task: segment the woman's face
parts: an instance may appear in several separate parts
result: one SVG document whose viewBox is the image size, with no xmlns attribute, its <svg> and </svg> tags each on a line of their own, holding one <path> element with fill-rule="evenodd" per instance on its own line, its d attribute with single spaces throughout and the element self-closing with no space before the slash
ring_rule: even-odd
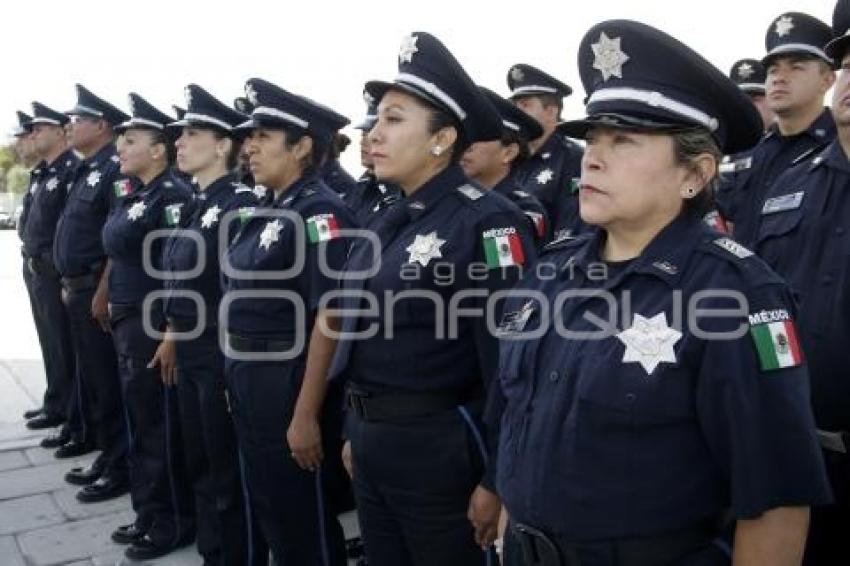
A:
<svg viewBox="0 0 850 566">
<path fill-rule="evenodd" d="M 187 126 L 183 128 L 182 133 L 175 143 L 176 149 L 176 160 L 178 168 L 189 175 L 194 175 L 209 168 L 222 159 L 221 154 L 223 150 L 224 140 L 218 139 L 213 131 L 209 129 Z"/>
<path fill-rule="evenodd" d="M 285 143 L 286 134 L 281 130 L 266 128 L 258 128 L 253 130 L 245 142 L 247 153 L 249 157 L 249 167 L 256 183 L 274 189 L 282 189 L 287 188 L 288 184 L 300 176 L 302 167 L 296 150 L 297 144 L 288 150 Z"/>
<path fill-rule="evenodd" d="M 589 224 L 607 227 L 615 224 L 627 227 L 636 227 L 657 222 L 663 226 L 682 209 L 682 191 L 689 177 L 687 169 L 676 163 L 673 138 L 666 134 L 642 133 L 619 129 L 605 128 L 592 128 L 586 137 L 587 144 L 582 161 L 579 201 L 581 219 Z"/>
<path fill-rule="evenodd" d="M 159 144 L 154 144 L 154 133 L 144 129 L 130 128 L 122 135 L 117 147 L 121 173 L 130 176 L 139 176 L 153 169 L 158 162 L 164 161 L 164 148 L 160 147 L 156 149 Z"/>
<path fill-rule="evenodd" d="M 431 111 L 411 95 L 397 90 L 389 90 L 383 97 L 378 107 L 377 122 L 369 133 L 370 152 L 374 165 L 374 171 L 377 178 L 405 186 L 418 177 L 422 170 L 428 167 L 435 157 L 431 152 L 435 144 L 436 136 L 429 133 L 429 125 Z M 451 151 L 443 146 L 442 151 Z"/>
<path fill-rule="evenodd" d="M 472 144 L 463 155 L 460 163 L 466 174 L 469 178 L 480 182 L 498 175 L 508 166 L 506 147 L 498 140 L 493 141 L 477 142 Z"/>
</svg>

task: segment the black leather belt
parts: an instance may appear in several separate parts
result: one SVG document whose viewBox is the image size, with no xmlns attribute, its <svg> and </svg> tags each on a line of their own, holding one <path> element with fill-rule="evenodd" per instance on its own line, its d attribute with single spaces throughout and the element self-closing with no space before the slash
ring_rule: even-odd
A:
<svg viewBox="0 0 850 566">
<path fill-rule="evenodd" d="M 461 405 L 483 405 L 483 389 L 480 396 L 466 392 L 444 391 L 401 392 L 374 392 L 364 391 L 352 386 L 349 390 L 347 396 L 347 405 L 362 419 L 366 421 L 389 421 L 429 415 L 449 410 Z"/>
<path fill-rule="evenodd" d="M 607 547 L 611 555 L 616 557 L 616 566 L 649 566 L 675 564 L 680 559 L 697 552 L 709 546 L 716 535 L 713 521 L 705 524 L 678 532 L 653 536 L 607 540 L 598 542 L 578 543 L 556 536 L 548 535 L 536 528 L 518 523 L 512 525 L 513 532 L 521 547 L 524 561 L 527 566 L 581 566 L 580 556 L 583 548 L 587 552 L 595 548 Z"/>
<path fill-rule="evenodd" d="M 238 352 L 285 352 L 291 349 L 294 343 L 293 339 L 262 339 L 242 336 L 228 333 L 227 337 L 228 343 L 231 349 Z"/>
<path fill-rule="evenodd" d="M 88 273 L 83 275 L 72 277 L 62 277 L 61 281 L 64 288 L 73 292 L 95 288 L 99 285 L 100 277 L 98 273 Z"/>
</svg>

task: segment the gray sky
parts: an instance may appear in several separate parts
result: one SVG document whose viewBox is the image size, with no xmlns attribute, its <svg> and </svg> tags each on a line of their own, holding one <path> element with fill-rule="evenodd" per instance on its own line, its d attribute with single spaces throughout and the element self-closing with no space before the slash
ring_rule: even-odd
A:
<svg viewBox="0 0 850 566">
<path fill-rule="evenodd" d="M 193 81 L 227 102 L 241 94 L 245 79 L 257 76 L 331 106 L 356 122 L 364 111 L 361 95 L 363 82 L 374 78 L 391 79 L 396 73 L 397 51 L 402 38 L 411 31 L 427 31 L 442 39 L 476 81 L 506 95 L 506 70 L 516 62 L 531 63 L 563 79 L 576 90 L 566 101 L 565 116 L 581 115 L 583 93 L 576 67 L 576 49 L 586 30 L 603 19 L 633 18 L 659 28 L 681 39 L 727 73 L 735 59 L 763 56 L 765 31 L 774 18 L 785 11 L 804 11 L 830 24 L 835 0 L 713 0 L 709 1 L 663 0 L 535 0 L 493 1 L 429 0 L 420 2 L 373 0 L 367 2 L 311 0 L 289 1 L 148 0 L 137 2 L 96 0 L 62 1 L 6 0 L 1 9 L 0 51 L 5 58 L 4 86 L 0 90 L 0 134 L 8 132 L 15 123 L 15 109 L 29 110 L 30 101 L 38 100 L 60 111 L 74 105 L 74 82 L 79 82 L 126 110 L 128 92 L 135 91 L 169 113 L 171 103 L 183 104 L 183 87 Z M 356 174 L 358 158 L 350 148 L 343 163 Z"/>
</svg>

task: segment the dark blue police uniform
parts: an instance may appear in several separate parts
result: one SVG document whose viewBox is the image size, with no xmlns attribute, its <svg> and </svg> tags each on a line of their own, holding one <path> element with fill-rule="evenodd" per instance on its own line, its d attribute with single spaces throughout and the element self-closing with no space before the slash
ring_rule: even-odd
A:
<svg viewBox="0 0 850 566">
<path fill-rule="evenodd" d="M 189 541 L 194 533 L 194 512 L 181 451 L 177 401 L 174 387 L 162 383 L 159 369 L 148 366 L 160 342 L 145 330 L 145 316 L 153 330 L 162 331 L 165 325 L 160 302 L 145 302 L 149 294 L 162 289 L 162 282 L 150 268 L 162 270 L 161 256 L 166 237 L 161 235 L 146 246 L 145 240 L 154 230 L 167 230 L 178 226 L 183 207 L 191 200 L 191 189 L 185 185 L 168 168 L 145 185 L 140 180 L 134 190 L 117 204 L 103 227 L 103 247 L 109 258 L 108 288 L 110 323 L 116 352 L 128 427 L 129 448 L 130 494 L 137 517 L 135 523 L 146 535 L 127 549 L 134 552 L 134 546 L 172 548 Z M 134 117 L 121 125 L 119 130 L 145 127 L 161 131 L 173 119 L 159 112 L 147 117 L 152 124 L 140 123 L 135 111 Z M 137 99 L 134 110 L 142 106 Z"/>
<path fill-rule="evenodd" d="M 753 246 L 757 234 L 761 205 L 770 186 L 796 159 L 813 148 L 822 148 L 836 136 L 835 125 L 829 110 L 825 108 L 819 117 L 802 132 L 784 137 L 774 123 L 754 148 L 734 154 L 721 167 L 721 183 L 715 196 L 718 210 L 723 217 L 733 223 L 732 235 L 739 242 L 748 246 Z M 774 58 L 789 55 L 802 55 L 822 60 L 832 66 L 832 61 L 823 51 L 823 47 L 832 37 L 831 29 L 824 23 L 806 14 L 788 13 L 778 17 L 767 30 L 765 43 L 768 53 L 762 61 L 768 69 Z"/>
<path fill-rule="evenodd" d="M 522 548 L 526 564 L 601 566 L 617 564 L 729 564 L 724 542 L 715 539 L 725 511 L 736 519 L 753 519 L 776 507 L 817 505 L 830 500 L 809 402 L 807 373 L 793 327 L 797 314 L 788 286 L 748 249 L 708 228 L 696 214 L 685 207 L 632 261 L 606 262 L 600 257 L 606 236 L 603 230 L 553 243 L 505 306 L 498 382 L 503 399 L 496 483 L 511 518 L 513 538 Z M 685 45 L 651 27 L 623 20 L 599 23 L 584 36 L 579 49 L 580 76 L 589 94 L 588 119 L 564 124 L 567 133 L 582 135 L 591 127 L 638 128 L 702 127 L 710 131 L 723 149 L 745 146 L 760 132 L 760 120 L 753 106 L 731 81 Z M 657 89 L 653 97 L 642 88 L 646 83 Z"/>
<path fill-rule="evenodd" d="M 850 206 L 847 189 L 850 184 L 850 162 L 840 141 L 836 139 L 827 148 L 788 170 L 772 186 L 761 207 L 761 220 L 755 250 L 787 280 L 800 303 L 800 314 L 797 321 L 801 340 L 811 375 L 813 409 L 828 472 L 835 496 L 834 505 L 813 508 L 804 563 L 808 565 L 845 561 L 848 557 L 845 528 L 850 518 L 850 422 L 847 409 L 850 404 L 850 387 L 841 369 L 845 364 L 850 327 L 845 316 L 849 302 L 846 262 L 840 261 L 850 253 L 850 240 L 847 235 Z M 824 47 L 824 51 L 840 68 L 850 48 L 850 38 L 845 33 L 850 26 L 850 4 L 838 1 L 833 14 L 833 30 L 836 38 Z"/>
<path fill-rule="evenodd" d="M 423 184 L 416 192 L 391 205 L 372 225 L 381 244 L 380 266 L 372 266 L 372 246 L 358 239 L 352 252 L 344 290 L 368 292 L 376 305 L 373 315 L 343 316 L 342 331 L 329 376 L 349 382 L 349 414 L 347 433 L 351 443 L 358 514 L 368 562 L 372 566 L 414 564 L 485 564 L 494 557 L 476 545 L 467 512 L 470 496 L 480 483 L 493 490 L 487 469 L 487 436 L 480 423 L 485 392 L 495 369 L 496 341 L 488 332 L 483 315 L 455 318 L 458 308 L 483 308 L 491 292 L 511 286 L 517 280 L 520 267 L 534 256 L 533 240 L 522 213 L 504 198 L 471 185 L 459 165 L 451 164 Z M 428 33 L 414 32 L 404 42 L 395 83 L 371 82 L 366 87 L 379 100 L 388 89 L 396 88 L 438 105 L 457 119 L 465 143 L 501 139 L 501 123 L 498 115 L 445 46 Z M 353 273 L 375 267 L 378 271 L 367 280 L 350 278 Z M 354 342 L 351 333 L 370 329 L 375 332 Z M 348 311 L 358 305 L 348 297 L 341 302 Z M 457 306 L 451 300 L 464 297 Z"/>
<path fill-rule="evenodd" d="M 239 461 L 234 428 L 227 404 L 224 371 L 224 356 L 219 346 L 217 329 L 218 309 L 222 295 L 219 256 L 232 239 L 241 223 L 232 221 L 223 234 L 220 228 L 228 213 L 250 214 L 258 201 L 251 188 L 237 182 L 235 175 L 224 175 L 202 190 L 198 188 L 183 215 L 180 228 L 167 242 L 163 254 L 163 268 L 170 273 L 189 272 L 200 265 L 202 270 L 194 278 L 166 279 L 163 309 L 170 330 L 177 333 L 198 332 L 197 337 L 176 340 L 177 369 L 177 388 L 186 470 L 195 493 L 198 550 L 208 564 L 237 565 L 267 563 L 267 556 L 251 556 L 255 549 L 250 546 L 251 527 L 245 513 Z M 217 100 L 196 85 L 189 85 L 188 111 L 194 118 L 173 123 L 170 128 L 194 127 L 212 129 L 228 136 L 234 135 L 220 124 L 236 126 L 246 118 Z M 215 118 L 217 124 L 205 121 L 203 117 Z M 188 297 L 193 292 L 199 304 Z"/>
<path fill-rule="evenodd" d="M 319 168 L 319 174 L 323 182 L 343 199 L 347 199 L 350 194 L 357 190 L 357 181 L 343 168 L 338 159 L 329 159 Z"/>
<path fill-rule="evenodd" d="M 537 197 L 522 189 L 516 179 L 518 170 L 522 165 L 521 161 L 517 165 L 513 165 L 509 174 L 492 187 L 493 191 L 504 196 L 520 208 L 526 216 L 528 220 L 537 245 L 541 246 L 551 240 L 551 225 L 545 208 Z M 533 118 L 510 102 L 486 87 L 479 87 L 496 109 L 501 118 L 503 127 L 503 139 L 516 139 L 518 143 L 526 143 L 530 140 L 538 138 L 543 132 L 542 126 Z"/>
<path fill-rule="evenodd" d="M 525 190 L 539 199 L 546 209 L 552 228 L 550 233 L 556 237 L 574 235 L 580 232 L 583 225 L 578 212 L 578 200 L 573 179 L 580 177 L 583 151 L 579 145 L 559 134 L 553 133 L 531 157 L 517 168 L 517 180 Z M 572 88 L 541 70 L 526 64 L 517 64 L 510 69 L 507 76 L 508 85 L 511 90 L 511 100 L 528 96 L 550 95 L 563 98 L 572 94 Z"/>
<path fill-rule="evenodd" d="M 41 162 L 31 176 L 31 183 L 25 218 L 20 233 L 22 244 L 22 252 L 29 271 L 29 288 L 32 293 L 36 327 L 41 344 L 47 384 L 43 399 L 43 417 L 29 422 L 31 428 L 39 420 L 43 420 L 44 424 L 57 424 L 68 417 L 69 404 L 75 389 L 75 366 L 68 319 L 62 300 L 60 280 L 52 259 L 53 239 L 57 220 L 65 203 L 69 175 L 78 160 L 70 149 L 57 156 L 52 163 Z M 37 102 L 33 102 L 33 118 L 29 124 L 48 124 L 61 128 L 68 122 L 68 117 Z M 83 442 L 86 438 L 84 426 L 74 426 L 72 432 L 75 440 Z"/>
<path fill-rule="evenodd" d="M 341 199 L 310 170 L 277 196 L 270 190 L 260 206 L 240 230 L 226 255 L 229 266 L 241 272 L 223 270 L 226 293 L 221 322 L 227 343 L 226 379 L 252 507 L 276 563 L 299 565 L 337 565 L 345 563 L 344 537 L 337 516 L 343 471 L 341 463 L 341 392 L 339 386 L 329 388 L 320 420 L 324 459 L 320 468 L 312 472 L 301 469 L 292 457 L 285 438 L 304 376 L 310 333 L 323 295 L 338 285 L 322 266 L 341 271 L 351 242 L 338 231 L 356 226 L 352 215 Z M 260 79 L 250 79 L 246 85 L 249 100 L 255 105 L 251 121 L 244 128 L 295 128 L 306 132 L 318 144 L 327 144 L 335 132 L 348 120 L 327 108 Z M 283 360 L 279 353 L 294 350 L 293 356 Z M 294 269 L 288 276 L 280 272 Z"/>
<path fill-rule="evenodd" d="M 79 161 L 71 175 L 66 202 L 56 228 L 53 250 L 54 263 L 62 278 L 74 352 L 79 367 L 86 370 L 78 372 L 78 388 L 83 392 L 73 398 L 79 401 L 71 407 L 94 433 L 96 446 L 103 451 L 90 467 L 73 469 L 66 477 L 69 482 L 84 484 L 93 483 L 78 494 L 78 498 L 87 501 L 100 500 L 102 495 L 115 496 L 124 493 L 127 475 L 126 452 L 126 429 L 117 368 L 117 360 L 111 338 L 91 316 L 92 300 L 106 265 L 106 256 L 101 241 L 101 230 L 108 214 L 130 186 L 130 182 L 120 174 L 115 146 L 109 143 L 92 155 Z M 127 115 L 81 86 L 76 84 L 77 104 L 66 114 L 102 119 L 114 126 L 127 119 Z"/>
</svg>

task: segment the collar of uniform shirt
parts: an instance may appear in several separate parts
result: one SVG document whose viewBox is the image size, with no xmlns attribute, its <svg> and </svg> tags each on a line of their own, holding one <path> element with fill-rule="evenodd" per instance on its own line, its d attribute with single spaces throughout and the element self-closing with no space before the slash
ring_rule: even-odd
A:
<svg viewBox="0 0 850 566">
<path fill-rule="evenodd" d="M 89 158 L 83 160 L 88 166 L 88 167 L 93 169 L 98 167 L 103 163 L 112 158 L 112 156 L 117 155 L 115 145 L 112 143 L 108 143 L 103 147 L 97 153 Z"/>
<path fill-rule="evenodd" d="M 141 191 L 136 190 L 127 196 L 135 200 L 143 199 L 161 186 L 164 180 L 168 177 L 170 170 L 167 168 L 161 172 L 161 173 L 151 180 L 148 184 L 143 186 Z"/>
<path fill-rule="evenodd" d="M 666 226 L 650 243 L 637 259 L 623 273 L 635 272 L 652 275 L 664 281 L 671 287 L 675 286 L 695 247 L 706 238 L 703 234 L 703 221 L 695 215 L 683 213 Z M 588 274 L 591 264 L 600 264 L 605 262 L 599 257 L 603 243 L 604 231 L 598 228 L 593 234 L 589 243 L 581 248 L 573 257 L 573 265 Z"/>
<path fill-rule="evenodd" d="M 829 108 L 824 108 L 820 115 L 811 123 L 809 127 L 798 135 L 805 135 L 819 141 L 824 141 L 834 138 L 836 133 L 835 125 Z M 763 139 L 775 137 L 782 138 L 777 124 L 775 123 L 770 126 L 765 134 Z M 787 136 L 791 138 L 796 136 Z"/>
<path fill-rule="evenodd" d="M 850 163 L 845 152 L 838 139 L 836 139 L 820 153 L 815 155 L 811 161 L 811 169 L 824 162 L 828 167 L 850 174 Z"/>
<path fill-rule="evenodd" d="M 450 191 L 469 183 L 460 166 L 455 164 L 450 166 L 438 173 L 419 188 L 416 192 L 405 199 L 413 222 L 422 216 Z"/>
</svg>

